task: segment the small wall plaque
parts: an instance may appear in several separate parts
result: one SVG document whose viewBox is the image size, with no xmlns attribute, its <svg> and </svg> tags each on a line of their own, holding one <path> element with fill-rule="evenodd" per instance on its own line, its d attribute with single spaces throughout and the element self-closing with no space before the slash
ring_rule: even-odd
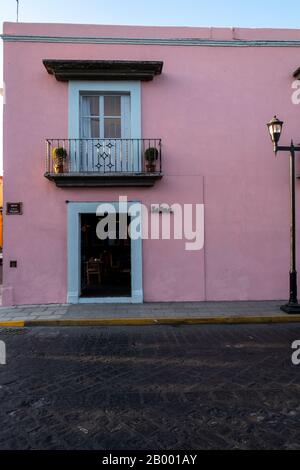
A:
<svg viewBox="0 0 300 470">
<path fill-rule="evenodd" d="M 151 211 L 152 213 L 161 214 L 171 214 L 173 213 L 173 209 L 171 208 L 169 204 L 152 204 L 151 207 Z"/>
<path fill-rule="evenodd" d="M 6 214 L 9 215 L 22 215 L 23 213 L 23 203 L 21 202 L 8 202 L 6 206 Z"/>
</svg>

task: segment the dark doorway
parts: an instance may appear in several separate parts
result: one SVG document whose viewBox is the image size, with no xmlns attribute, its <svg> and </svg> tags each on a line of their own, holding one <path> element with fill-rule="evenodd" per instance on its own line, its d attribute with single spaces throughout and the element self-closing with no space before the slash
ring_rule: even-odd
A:
<svg viewBox="0 0 300 470">
<path fill-rule="evenodd" d="M 120 239 L 119 234 L 119 215 L 117 215 L 117 235 L 116 239 L 110 239 L 102 240 L 97 237 L 96 229 L 101 217 L 91 214 L 81 214 L 81 297 L 131 297 L 131 246 L 130 239 Z M 127 216 L 127 227 L 131 219 Z"/>
</svg>

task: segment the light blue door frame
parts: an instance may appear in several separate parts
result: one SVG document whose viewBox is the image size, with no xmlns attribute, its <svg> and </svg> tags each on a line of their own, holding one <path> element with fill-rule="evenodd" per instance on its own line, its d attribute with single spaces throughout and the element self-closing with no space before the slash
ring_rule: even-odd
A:
<svg viewBox="0 0 300 470">
<path fill-rule="evenodd" d="M 142 264 L 142 241 L 141 237 L 137 239 L 131 239 L 131 297 L 96 297 L 90 298 L 80 297 L 81 289 L 81 237 L 80 214 L 96 214 L 98 206 L 105 201 L 98 202 L 68 202 L 68 246 L 67 250 L 68 262 L 68 285 L 67 302 L 71 304 L 86 303 L 143 303 Z M 117 202 L 107 202 L 112 206 L 116 212 L 128 213 L 133 205 L 136 207 L 141 204 L 135 201 L 120 204 Z M 138 217 L 135 209 L 135 218 L 140 218 L 137 222 L 141 224 L 141 211 L 140 209 Z"/>
</svg>

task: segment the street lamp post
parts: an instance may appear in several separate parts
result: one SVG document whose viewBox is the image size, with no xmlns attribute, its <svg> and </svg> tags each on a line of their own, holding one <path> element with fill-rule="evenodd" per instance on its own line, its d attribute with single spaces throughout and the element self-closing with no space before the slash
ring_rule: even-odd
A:
<svg viewBox="0 0 300 470">
<path fill-rule="evenodd" d="M 295 153 L 300 151 L 300 147 L 294 145 L 293 140 L 291 142 L 290 146 L 280 146 L 278 145 L 281 135 L 284 122 L 280 121 L 276 116 L 267 124 L 273 145 L 274 152 L 276 153 L 279 151 L 289 152 L 290 156 L 290 272 L 289 276 L 290 290 L 289 302 L 285 305 L 281 306 L 281 310 L 290 314 L 300 314 L 300 306 L 298 302 L 297 289 L 296 251 L 296 210 L 295 187 L 296 176 L 295 171 Z"/>
</svg>

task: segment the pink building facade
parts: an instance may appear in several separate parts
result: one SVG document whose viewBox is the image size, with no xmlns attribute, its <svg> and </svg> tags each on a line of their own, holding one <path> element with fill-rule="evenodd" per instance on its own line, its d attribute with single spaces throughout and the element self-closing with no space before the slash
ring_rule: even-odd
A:
<svg viewBox="0 0 300 470">
<path fill-rule="evenodd" d="M 289 156 L 280 154 L 274 159 L 266 124 L 277 113 L 286 123 L 282 139 L 300 138 L 300 106 L 292 101 L 297 76 L 292 76 L 299 66 L 300 30 L 267 30 L 43 24 L 4 23 L 3 37 L 4 43 L 4 204 L 22 202 L 22 215 L 4 214 L 4 272 L 3 305 L 93 302 L 122 302 L 254 300 L 285 299 L 288 291 L 289 251 Z M 194 251 L 185 250 L 186 240 L 143 240 L 105 245 L 98 244 L 89 232 L 99 203 L 110 202 L 120 214 L 119 196 L 127 196 L 124 214 L 135 201 L 149 207 L 166 203 L 204 205 L 204 248 Z M 63 167 L 55 171 L 52 151 L 56 148 L 65 150 Z M 147 168 L 146 149 L 154 154 L 155 168 Z M 168 214 L 156 214 L 161 220 Z"/>
</svg>

